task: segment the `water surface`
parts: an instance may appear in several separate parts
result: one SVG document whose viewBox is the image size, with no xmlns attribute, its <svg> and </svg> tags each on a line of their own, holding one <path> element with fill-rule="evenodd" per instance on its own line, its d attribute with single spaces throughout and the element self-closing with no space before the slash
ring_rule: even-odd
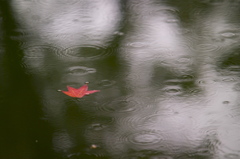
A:
<svg viewBox="0 0 240 159">
<path fill-rule="evenodd" d="M 129 1 L 111 0 L 73 0 L 69 1 L 61 0 L 14 0 L 1 2 L 0 23 L 0 99 L 2 128 L 0 158 L 35 159 L 39 158 L 54 159 L 92 159 L 96 158 L 105 159 L 238 159 L 240 155 L 240 126 L 239 122 L 240 114 L 240 60 L 239 33 L 240 29 L 239 10 L 240 1 L 198 0 L 180 2 L 172 0 L 157 1 L 151 0 L 133 0 Z M 89 89 L 101 91 L 82 98 L 73 98 L 63 94 L 60 90 L 66 91 L 68 86 L 79 88 L 88 81 Z"/>
</svg>

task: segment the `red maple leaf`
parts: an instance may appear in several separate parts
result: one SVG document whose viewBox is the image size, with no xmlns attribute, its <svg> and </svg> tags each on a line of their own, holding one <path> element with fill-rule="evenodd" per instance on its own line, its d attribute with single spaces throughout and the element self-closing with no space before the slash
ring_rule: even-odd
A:
<svg viewBox="0 0 240 159">
<path fill-rule="evenodd" d="M 99 90 L 89 90 L 88 92 L 88 83 L 87 83 L 81 87 L 77 89 L 69 86 L 67 86 L 68 90 L 69 91 L 64 91 L 60 90 L 60 91 L 69 96 L 77 98 L 81 98 L 86 95 L 92 94 L 93 93 L 101 91 Z"/>
</svg>

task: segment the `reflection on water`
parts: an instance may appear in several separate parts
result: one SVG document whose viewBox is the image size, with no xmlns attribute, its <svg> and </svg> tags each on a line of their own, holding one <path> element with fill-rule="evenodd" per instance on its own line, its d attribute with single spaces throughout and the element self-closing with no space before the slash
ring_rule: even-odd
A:
<svg viewBox="0 0 240 159">
<path fill-rule="evenodd" d="M 172 0 L 159 1 L 149 0 L 133 0 L 129 1 L 111 0 L 73 0 L 69 1 L 59 0 L 13 0 L 1 2 L 0 21 L 0 76 L 0 101 L 3 114 L 4 130 L 1 140 L 4 145 L 2 158 L 48 158 L 91 159 L 95 158 L 118 159 L 238 159 L 240 155 L 240 107 L 239 92 L 240 88 L 239 17 L 239 1 L 197 0 L 180 2 Z M 89 90 L 101 90 L 101 91 L 82 98 L 71 98 L 56 90 L 66 90 L 66 86 L 77 88 L 81 87 L 87 80 L 89 84 Z"/>
</svg>

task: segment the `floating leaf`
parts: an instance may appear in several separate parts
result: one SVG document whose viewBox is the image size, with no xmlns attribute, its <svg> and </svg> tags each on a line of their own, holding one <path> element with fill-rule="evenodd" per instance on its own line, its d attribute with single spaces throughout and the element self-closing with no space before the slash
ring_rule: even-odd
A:
<svg viewBox="0 0 240 159">
<path fill-rule="evenodd" d="M 88 83 L 87 83 L 81 87 L 77 89 L 69 86 L 67 86 L 68 91 L 64 91 L 60 90 L 62 92 L 67 95 L 71 97 L 80 98 L 84 97 L 83 96 L 91 94 L 96 92 L 100 92 L 100 90 L 88 90 Z"/>
</svg>

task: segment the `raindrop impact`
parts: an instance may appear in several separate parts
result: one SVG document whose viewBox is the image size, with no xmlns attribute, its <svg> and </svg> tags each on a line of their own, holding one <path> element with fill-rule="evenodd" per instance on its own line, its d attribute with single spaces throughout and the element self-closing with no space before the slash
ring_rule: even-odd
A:
<svg viewBox="0 0 240 159">
<path fill-rule="evenodd" d="M 182 90 L 183 89 L 179 86 L 175 85 L 176 86 L 172 85 L 174 86 L 167 86 L 164 88 L 163 89 L 164 92 L 169 95 L 179 95 L 183 93 Z"/>
<path fill-rule="evenodd" d="M 221 36 L 225 38 L 234 38 L 238 35 L 236 33 L 228 31 L 220 33 Z"/>
<path fill-rule="evenodd" d="M 110 87 L 114 85 L 116 82 L 117 81 L 111 81 L 113 80 L 104 79 L 106 80 L 101 80 L 99 83 L 100 86 L 104 88 Z"/>
<path fill-rule="evenodd" d="M 80 76 L 88 74 L 96 73 L 96 69 L 94 68 L 90 68 L 82 66 L 75 66 L 68 68 L 67 73 L 71 75 L 80 75 Z"/>
<path fill-rule="evenodd" d="M 143 132 L 139 132 L 133 133 L 127 136 L 127 140 L 131 143 L 136 145 L 140 145 L 144 146 L 151 145 L 158 143 L 162 140 L 162 137 L 157 132 L 149 131 L 141 131 Z"/>
</svg>

